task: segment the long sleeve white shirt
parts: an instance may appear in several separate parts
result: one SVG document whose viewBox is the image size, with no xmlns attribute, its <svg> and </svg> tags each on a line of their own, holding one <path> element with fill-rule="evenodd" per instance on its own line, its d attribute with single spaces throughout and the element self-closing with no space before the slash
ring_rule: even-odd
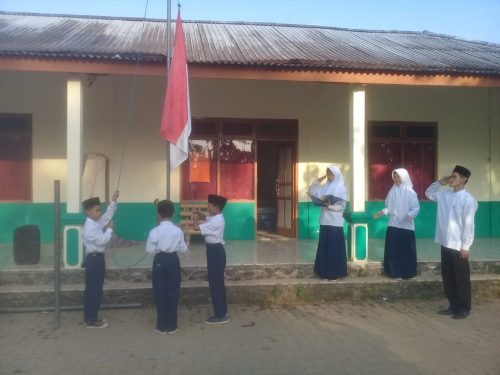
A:
<svg viewBox="0 0 500 375">
<path fill-rule="evenodd" d="M 346 195 L 338 197 L 344 199 L 344 201 L 336 203 L 327 207 L 322 206 L 320 213 L 320 225 L 327 225 L 334 226 L 343 227 L 344 222 L 343 213 L 345 209 L 346 203 Z M 309 194 L 321 199 L 321 187 L 319 179 L 312 183 L 309 189 Z"/>
<path fill-rule="evenodd" d="M 146 244 L 146 252 L 149 254 L 154 255 L 160 252 L 172 253 L 177 251 L 183 253 L 187 251 L 187 246 L 184 239 L 184 235 L 181 229 L 168 220 L 161 221 L 159 225 L 150 231 Z"/>
<path fill-rule="evenodd" d="M 215 215 L 206 217 L 206 222 L 199 225 L 200 230 L 201 234 L 205 237 L 205 242 L 208 244 L 215 244 L 219 243 L 223 244 L 225 243 L 223 237 L 224 236 L 225 220 L 222 214 L 223 213 Z"/>
<path fill-rule="evenodd" d="M 468 251 L 474 240 L 474 219 L 475 213 L 478 207 L 478 203 L 470 193 L 463 189 L 457 192 L 449 189 L 439 190 L 442 186 L 439 182 L 435 182 L 426 190 L 425 194 L 429 199 L 437 202 L 437 217 L 435 241 L 445 247 L 459 251 L 464 250 Z"/>
<path fill-rule="evenodd" d="M 96 252 L 103 253 L 112 237 L 113 229 L 108 228 L 104 231 L 104 226 L 108 224 L 112 219 L 117 207 L 117 203 L 113 200 L 108 206 L 106 211 L 97 221 L 87 217 L 83 229 L 83 242 L 87 254 Z"/>
<path fill-rule="evenodd" d="M 407 198 L 408 200 L 408 211 L 406 215 L 402 217 L 398 217 L 395 213 L 390 211 L 387 207 L 383 209 L 383 213 L 388 216 L 388 226 L 396 227 L 398 228 L 412 230 L 414 231 L 414 220 L 418 214 L 420 207 L 417 195 L 415 194 L 408 194 Z"/>
</svg>

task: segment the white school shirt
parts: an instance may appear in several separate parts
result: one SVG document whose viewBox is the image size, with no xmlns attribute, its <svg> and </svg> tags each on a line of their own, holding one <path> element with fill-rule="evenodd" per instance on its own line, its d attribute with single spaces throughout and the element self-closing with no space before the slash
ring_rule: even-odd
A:
<svg viewBox="0 0 500 375">
<path fill-rule="evenodd" d="M 108 224 L 112 219 L 117 207 L 117 203 L 113 200 L 108 206 L 106 211 L 97 221 L 87 217 L 83 229 L 83 241 L 86 252 L 86 254 L 95 253 L 93 252 L 103 253 L 112 237 L 113 229 L 107 228 L 104 232 L 104 226 Z"/>
<path fill-rule="evenodd" d="M 164 220 L 157 226 L 150 231 L 146 244 L 146 252 L 149 254 L 154 255 L 160 252 L 171 253 L 178 251 L 178 252 L 183 253 L 187 251 L 187 246 L 184 239 L 184 235 L 181 229 L 175 225 L 169 220 Z"/>
<path fill-rule="evenodd" d="M 344 222 L 343 213 L 345 209 L 346 204 L 345 200 L 347 196 L 345 192 L 341 191 L 337 196 L 340 198 L 344 199 L 344 201 L 336 203 L 327 207 L 322 206 L 320 213 L 320 225 L 328 225 L 332 226 L 343 227 Z M 322 187 L 318 178 L 309 188 L 309 193 L 314 196 L 321 199 L 322 191 Z"/>
<path fill-rule="evenodd" d="M 429 199 L 437 202 L 437 217 L 435 241 L 445 247 L 459 251 L 464 250 L 468 251 L 474 240 L 474 218 L 478 205 L 474 197 L 464 189 L 457 192 L 449 189 L 443 190 L 439 190 L 442 185 L 438 181 L 430 185 L 425 194 Z"/>
<path fill-rule="evenodd" d="M 215 215 L 206 217 L 206 222 L 199 225 L 201 233 L 205 238 L 205 242 L 208 244 L 215 244 L 219 243 L 223 244 L 225 243 L 223 237 L 224 233 L 225 221 L 222 213 Z"/>
<path fill-rule="evenodd" d="M 389 208 L 387 207 L 383 209 L 383 213 L 388 216 L 388 226 L 396 227 L 398 228 L 412 230 L 414 231 L 414 221 L 413 221 L 418 214 L 420 208 L 418 199 L 417 194 L 412 191 L 402 195 L 398 198 L 407 200 L 406 205 L 409 211 L 402 215 L 397 215 L 396 212 L 390 212 Z M 408 217 L 408 214 L 411 218 L 411 221 Z M 386 204 L 387 206 L 387 199 Z"/>
</svg>

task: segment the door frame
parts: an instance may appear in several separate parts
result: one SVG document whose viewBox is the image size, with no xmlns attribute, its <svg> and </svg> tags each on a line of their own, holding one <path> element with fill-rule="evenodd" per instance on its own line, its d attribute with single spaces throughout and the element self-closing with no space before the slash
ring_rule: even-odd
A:
<svg viewBox="0 0 500 375">
<path fill-rule="evenodd" d="M 254 165 L 254 192 L 253 199 L 232 199 L 232 201 L 239 202 L 254 202 L 254 233 L 257 233 L 257 192 L 258 154 L 257 149 L 259 142 L 268 141 L 276 143 L 290 143 L 292 146 L 293 179 L 292 194 L 292 212 L 293 210 L 292 221 L 293 237 L 297 237 L 298 187 L 297 183 L 298 169 L 297 165 L 298 143 L 298 119 L 270 119 L 238 118 L 196 117 L 192 119 L 192 131 L 189 139 L 209 139 L 217 142 L 222 139 L 249 139 L 254 141 L 254 150 L 255 154 Z M 181 168 L 181 184 L 185 177 L 185 168 Z M 220 188 L 219 173 L 217 173 L 217 193 Z M 181 187 L 180 197 L 183 201 L 182 189 Z"/>
</svg>

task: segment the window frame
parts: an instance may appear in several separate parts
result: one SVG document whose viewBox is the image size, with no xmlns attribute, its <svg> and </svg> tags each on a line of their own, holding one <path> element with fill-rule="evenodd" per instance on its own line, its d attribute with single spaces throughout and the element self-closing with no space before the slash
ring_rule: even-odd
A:
<svg viewBox="0 0 500 375">
<path fill-rule="evenodd" d="M 222 140 L 252 140 L 252 151 L 254 155 L 253 170 L 253 193 L 251 199 L 242 199 L 236 198 L 230 200 L 236 202 L 249 202 L 257 200 L 257 141 L 272 140 L 286 142 L 297 142 L 298 128 L 298 121 L 290 119 L 274 119 L 270 120 L 241 118 L 198 118 L 193 118 L 191 123 L 192 131 L 189 140 L 212 140 L 219 147 Z M 249 124 L 252 128 L 251 134 L 224 134 L 224 125 L 227 124 Z M 283 126 L 287 127 L 287 131 L 278 134 L 266 133 L 260 130 L 268 125 L 279 126 Z M 216 169 L 217 169 L 216 194 L 220 194 L 221 190 L 220 181 L 220 163 L 219 152 L 217 152 Z M 214 133 L 199 132 L 197 128 L 204 123 L 213 126 Z M 186 172 L 182 167 L 180 173 L 180 182 L 184 183 L 188 177 L 185 176 Z M 183 196 L 182 187 L 180 190 L 180 201 L 189 200 L 198 201 Z"/>
<path fill-rule="evenodd" d="M 411 143 L 413 144 L 432 145 L 434 149 L 434 163 L 433 167 L 434 173 L 432 177 L 435 181 L 437 172 L 438 142 L 438 122 L 432 122 L 400 121 L 368 121 L 367 126 L 367 140 L 368 146 L 367 161 L 369 177 L 371 172 L 370 169 L 372 165 L 370 158 L 372 144 L 382 143 L 389 144 L 399 144 L 401 151 L 401 167 L 406 168 L 407 162 L 405 158 L 405 144 Z M 375 136 L 374 133 L 377 126 L 395 127 L 399 128 L 399 137 L 391 137 Z M 408 135 L 408 128 L 413 127 L 431 128 L 432 137 L 413 137 Z M 386 198 L 373 197 L 372 194 L 371 184 L 378 183 L 369 178 L 370 185 L 368 188 L 368 200 L 373 201 L 379 201 Z M 422 191 L 418 198 L 421 200 L 427 200 Z M 413 181 L 413 185 L 417 185 L 417 181 Z"/>
<path fill-rule="evenodd" d="M 27 195 L 22 198 L 12 198 L 0 196 L 0 202 L 33 202 L 33 133 L 32 114 L 27 114 L 5 113 L 0 113 L 0 137 L 22 137 L 28 139 L 28 153 L 24 157 L 29 160 L 27 173 L 26 174 L 29 181 L 27 183 L 29 186 L 27 190 Z M 21 122 L 21 129 L 14 130 L 10 129 L 4 129 L 4 120 L 11 120 Z M 0 176 L 1 179 L 5 178 L 4 176 Z"/>
</svg>

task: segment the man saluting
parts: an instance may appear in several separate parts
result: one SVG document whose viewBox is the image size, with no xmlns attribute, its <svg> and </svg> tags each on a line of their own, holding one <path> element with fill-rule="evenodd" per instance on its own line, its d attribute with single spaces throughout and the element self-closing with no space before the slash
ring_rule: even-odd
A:
<svg viewBox="0 0 500 375">
<path fill-rule="evenodd" d="M 430 185 L 425 194 L 429 199 L 437 202 L 437 217 L 435 241 L 441 245 L 441 268 L 444 291 L 449 303 L 449 307 L 438 312 L 443 315 L 453 315 L 453 319 L 464 319 L 469 315 L 471 307 L 471 291 L 469 261 L 469 251 L 474 239 L 474 218 L 478 205 L 474 197 L 464 189 L 471 173 L 466 167 L 456 165 L 451 176 L 446 176 Z M 446 184 L 453 189 L 439 189 Z"/>
</svg>

